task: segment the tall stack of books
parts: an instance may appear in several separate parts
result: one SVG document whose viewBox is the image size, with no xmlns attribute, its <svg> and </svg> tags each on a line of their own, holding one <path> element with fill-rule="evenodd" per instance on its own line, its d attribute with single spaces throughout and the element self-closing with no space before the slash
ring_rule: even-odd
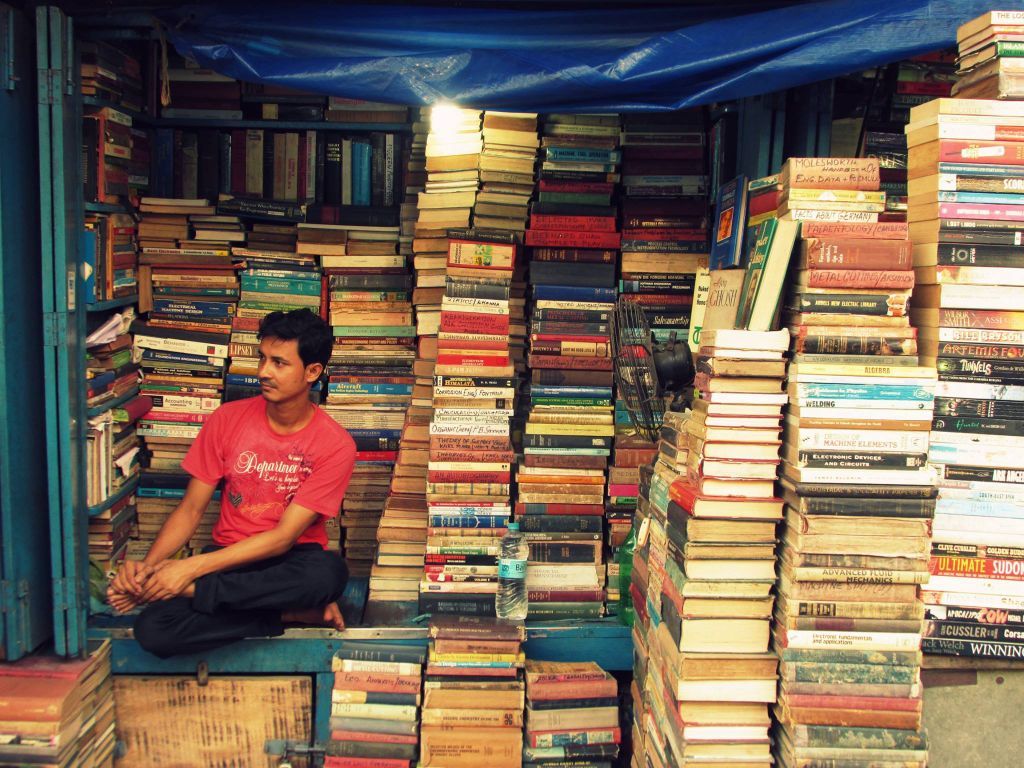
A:
<svg viewBox="0 0 1024 768">
<path fill-rule="evenodd" d="M 325 766 L 339 768 L 369 761 L 398 768 L 410 768 L 416 762 L 423 665 L 426 657 L 425 648 L 374 642 L 366 643 L 345 641 L 332 660 L 335 679 L 331 697 L 330 740 L 326 745 Z"/>
<path fill-rule="evenodd" d="M 526 664 L 526 728 L 523 752 L 524 759 L 531 767 L 578 762 L 610 763 L 618 758 L 621 735 L 619 713 L 618 684 L 616 679 L 593 662 L 547 662 L 528 660 Z"/>
<path fill-rule="evenodd" d="M 420 763 L 423 767 L 470 768 L 485 765 L 500 768 L 517 768 L 522 764 L 525 691 L 523 677 L 524 655 L 520 646 L 527 636 L 523 624 L 476 616 L 441 616 L 432 619 L 429 626 L 430 645 L 425 677 L 422 716 Z"/>
<path fill-rule="evenodd" d="M 1021 43 L 1024 32 L 1024 11 L 991 11 L 960 26 L 957 31 L 958 57 L 957 79 L 950 92 L 941 95 L 951 95 L 960 99 L 1024 99 L 1024 64 L 1020 60 L 1024 47 Z"/>
<path fill-rule="evenodd" d="M 316 251 L 309 252 L 299 246 L 300 234 L 294 225 L 276 225 L 254 222 L 245 247 L 234 247 L 232 251 L 234 258 L 243 260 L 239 274 L 241 289 L 238 311 L 232 327 L 231 348 L 231 364 L 226 382 L 228 386 L 228 401 L 259 394 L 259 383 L 257 379 L 259 342 L 257 334 L 261 320 L 271 312 L 305 308 L 319 315 L 321 306 L 321 274 Z"/>
<path fill-rule="evenodd" d="M 130 557 L 155 537 L 157 530 L 183 494 L 189 478 L 179 465 L 208 415 L 221 404 L 231 331 L 240 290 L 229 248 L 220 242 L 196 242 L 189 222 L 192 216 L 209 216 L 216 210 L 203 199 L 175 199 L 141 198 L 139 231 L 140 259 L 140 311 L 149 312 L 147 321 L 137 320 L 132 324 L 134 350 L 144 374 L 139 392 L 152 398 L 153 408 L 138 422 L 137 433 L 145 439 L 146 455 L 138 489 L 139 540 L 129 553 Z M 207 541 L 218 509 L 212 502 L 203 523 L 189 546 L 200 546 Z"/>
<path fill-rule="evenodd" d="M 92 202 L 115 204 L 127 203 L 130 193 L 138 186 L 131 183 L 131 172 L 133 168 L 133 132 L 131 116 L 112 107 L 88 108 L 83 118 L 82 168 L 85 199 Z"/>
<path fill-rule="evenodd" d="M 429 285 L 443 285 L 443 255 L 439 270 L 433 262 L 436 256 L 424 250 L 425 244 L 442 249 L 446 244 L 443 230 L 420 227 L 415 199 L 424 191 L 427 176 L 424 157 L 428 128 L 429 111 L 423 109 L 414 125 L 406 175 L 406 201 L 402 204 L 400 226 L 400 251 L 413 254 L 415 277 L 413 299 L 418 342 L 413 367 L 414 382 L 410 407 L 406 412 L 388 495 L 377 531 L 378 550 L 375 563 L 371 570 L 370 593 L 367 608 L 367 620 L 396 621 L 415 614 L 422 571 L 426 531 L 426 505 L 425 500 L 427 439 L 426 428 L 429 423 L 431 380 L 437 344 L 424 346 L 424 332 L 430 342 L 436 337 L 440 298 L 444 287 L 425 287 Z M 431 261 L 431 269 L 425 269 L 420 259 Z M 424 234 L 440 236 L 423 238 Z"/>
<path fill-rule="evenodd" d="M 665 574 L 661 587 L 660 622 L 648 644 L 654 679 L 664 681 L 662 694 L 669 701 L 666 739 L 673 752 L 693 759 L 710 758 L 770 762 L 768 705 L 775 702 L 777 657 L 768 651 L 775 576 L 774 527 L 782 515 L 783 501 L 775 497 L 775 479 L 779 461 L 781 413 L 787 397 L 782 390 L 788 337 L 787 331 L 703 330 L 701 336 L 695 398 L 689 418 L 674 412 L 667 413 L 661 441 L 675 450 L 670 462 L 660 460 L 654 491 L 677 470 L 685 453 L 685 471 L 668 485 Z"/>
<path fill-rule="evenodd" d="M 638 536 L 634 554 L 630 590 L 634 611 L 633 641 L 634 665 L 631 695 L 634 710 L 632 740 L 634 756 L 641 765 L 647 762 L 664 765 L 672 754 L 667 740 L 666 697 L 662 695 L 662 673 L 656 631 L 662 623 L 662 584 L 666 581 L 667 536 L 669 488 L 685 469 L 685 458 L 680 469 L 659 454 L 653 462 L 640 466 L 640 481 L 635 523 L 643 534 Z M 660 431 L 668 441 L 677 442 L 678 427 L 684 423 L 681 414 L 667 415 L 667 420 Z M 687 535 L 695 539 L 699 537 L 698 524 L 687 526 Z"/>
<path fill-rule="evenodd" d="M 410 295 L 411 277 L 405 265 L 405 256 L 398 253 L 398 227 L 370 227 L 351 225 L 300 225 L 300 236 L 347 241 L 347 245 L 309 243 L 299 248 L 308 254 L 318 250 L 330 287 L 329 319 L 335 338 L 328 370 L 327 413 L 350 432 L 357 446 L 356 465 L 343 504 L 340 522 L 344 532 L 344 551 L 351 573 L 369 575 L 377 547 L 377 529 L 398 452 L 398 439 L 412 395 L 415 333 Z"/>
<path fill-rule="evenodd" d="M 498 548 L 511 514 L 511 464 L 513 459 L 509 426 L 514 413 L 515 379 L 509 352 L 509 291 L 518 249 L 513 232 L 450 229 L 447 283 L 443 300 L 433 387 L 433 414 L 427 480 L 429 522 L 426 563 L 421 593 L 421 608 L 439 612 L 487 614 L 493 613 Z M 482 566 L 478 572 L 466 574 L 466 566 Z"/>
<path fill-rule="evenodd" d="M 116 744 L 113 684 L 111 673 L 109 641 L 104 641 L 99 647 L 91 650 L 86 658 L 69 660 L 43 655 L 34 655 L 0 666 L 0 687 L 4 692 L 0 707 L 0 763 L 7 765 L 43 764 L 60 768 L 75 766 L 108 766 L 112 764 Z"/>
<path fill-rule="evenodd" d="M 923 594 L 927 619 L 923 648 L 926 653 L 1020 659 L 1024 645 L 1017 638 L 1014 610 L 1024 606 L 1019 565 L 1024 554 L 1024 492 L 1021 484 L 1019 451 L 1024 442 L 1019 420 L 1024 413 L 1024 265 L 1018 246 L 1024 236 L 1024 167 L 1017 158 L 1024 139 L 1024 102 L 941 99 L 914 109 L 906 132 L 910 149 L 910 224 L 917 281 L 911 315 L 918 326 L 921 362 L 938 368 L 938 380 L 928 458 L 939 474 L 939 493 L 932 530 L 931 577 Z"/>
<path fill-rule="evenodd" d="M 874 214 L 853 199 L 859 191 L 869 196 L 879 185 L 876 161 L 832 159 L 830 166 L 813 160 L 790 160 L 782 175 L 784 219 L 804 218 L 794 290 L 786 311 L 795 353 L 789 369 L 789 408 L 785 423 L 783 497 L 787 503 L 774 642 L 781 659 L 781 686 L 777 709 L 777 757 L 788 765 L 803 758 L 897 761 L 922 766 L 928 757 L 921 721 L 919 674 L 922 612 L 916 585 L 927 579 L 930 518 L 934 507 L 934 473 L 927 465 L 927 445 L 935 392 L 934 369 L 917 366 L 916 332 L 909 324 L 907 304 L 915 276 L 907 259 L 904 223 L 874 223 Z M 794 196 L 795 187 L 810 190 Z"/>
<path fill-rule="evenodd" d="M 537 113 L 511 113 L 486 111 L 483 120 L 484 149 L 480 161 L 481 188 L 474 214 L 474 227 L 478 229 L 496 229 L 517 233 L 517 242 L 521 243 L 521 237 L 526 227 L 529 203 L 535 189 L 535 172 L 539 143 Z M 526 372 L 526 259 L 519 259 L 515 265 L 509 296 L 510 323 L 509 328 L 510 353 L 520 385 Z M 512 427 L 513 441 L 518 451 L 525 417 L 526 398 L 518 398 Z"/>
<path fill-rule="evenodd" d="M 518 493 L 517 513 L 531 543 L 532 566 L 527 577 L 533 618 L 595 617 L 601 614 L 605 573 L 600 539 L 607 467 L 614 429 L 612 411 L 611 313 L 614 309 L 615 257 L 620 239 L 612 194 L 619 164 L 617 115 L 551 115 L 545 122 L 538 199 L 532 208 L 525 242 L 532 247 L 529 277 L 531 291 L 529 412 L 523 435 L 524 462 L 517 473 Z"/>
<path fill-rule="evenodd" d="M 422 578 L 427 523 L 425 494 L 428 445 L 427 429 L 431 413 L 432 377 L 437 343 L 423 345 L 421 333 L 429 332 L 428 340 L 434 341 L 437 333 L 436 322 L 420 325 L 420 315 L 436 305 L 438 313 L 443 287 L 427 287 L 438 271 L 443 286 L 443 266 L 446 259 L 447 239 L 434 229 L 426 232 L 440 237 L 421 239 L 416 200 L 425 187 L 427 177 L 424 154 L 428 128 L 425 118 L 428 113 L 424 109 L 414 126 L 406 174 L 405 200 L 400 211 L 400 252 L 407 255 L 407 267 L 413 265 L 412 306 L 415 313 L 413 377 L 412 395 L 401 426 L 397 454 L 384 507 L 377 530 L 377 552 L 371 574 L 366 612 L 366 621 L 396 621 L 416 614 L 420 582 Z M 422 269 L 419 261 L 423 242 L 441 241 L 445 243 L 430 247 L 445 248 L 440 269 Z"/>
</svg>

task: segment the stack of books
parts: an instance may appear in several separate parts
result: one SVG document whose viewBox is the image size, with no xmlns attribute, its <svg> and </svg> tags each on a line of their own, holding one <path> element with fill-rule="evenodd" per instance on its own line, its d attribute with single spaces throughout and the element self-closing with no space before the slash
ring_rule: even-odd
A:
<svg viewBox="0 0 1024 768">
<path fill-rule="evenodd" d="M 325 411 L 354 437 L 357 450 L 355 468 L 343 504 L 340 522 L 344 532 L 344 552 L 351 573 L 366 576 L 370 572 L 377 548 L 377 530 L 398 452 L 398 442 L 412 394 L 415 333 L 410 295 L 411 281 L 404 255 L 398 254 L 398 230 L 394 227 L 357 227 L 353 225 L 300 225 L 300 238 L 308 231 L 313 238 L 344 240 L 348 245 L 305 245 L 305 252 L 318 251 L 330 286 L 329 320 L 334 334 Z M 380 239 L 359 239 L 370 234 Z"/>
<path fill-rule="evenodd" d="M 4 765 L 44 765 L 66 767 L 111 765 L 116 744 L 113 682 L 111 674 L 109 641 L 104 641 L 100 646 L 91 650 L 86 658 L 69 660 L 43 655 L 34 655 L 0 666 L 0 687 L 4 692 L 0 705 L 0 761 Z"/>
<path fill-rule="evenodd" d="M 774 527 L 782 515 L 783 501 L 775 497 L 775 479 L 779 462 L 781 413 L 787 397 L 782 390 L 788 337 L 787 331 L 702 330 L 695 389 L 698 395 L 689 416 L 669 411 L 660 437 L 668 450 L 657 466 L 652 491 L 660 500 L 661 484 L 683 469 L 668 487 L 665 575 L 661 585 L 660 624 L 648 642 L 651 667 L 665 686 L 663 693 L 671 705 L 666 740 L 676 755 L 770 763 L 768 705 L 775 702 L 777 658 L 768 651 L 775 576 Z"/>
<path fill-rule="evenodd" d="M 623 185 L 626 197 L 622 201 L 622 269 L 619 291 L 641 305 L 657 339 L 664 342 L 673 331 L 681 342 L 687 338 L 697 270 L 707 264 L 708 244 L 708 209 L 704 119 L 702 109 L 665 116 L 634 115 L 626 117 L 623 134 Z"/>
<path fill-rule="evenodd" d="M 420 765 L 425 767 L 470 768 L 485 765 L 497 768 L 517 768 L 522 764 L 525 691 L 523 678 L 524 654 L 520 647 L 526 635 L 523 624 L 483 617 L 433 617 L 429 626 L 430 645 L 425 678 L 422 716 Z"/>
<path fill-rule="evenodd" d="M 125 204 L 134 188 L 130 182 L 133 159 L 133 138 L 132 117 L 112 107 L 89 108 L 83 117 L 82 160 L 84 194 L 87 201 L 111 204 Z"/>
<path fill-rule="evenodd" d="M 633 632 L 634 664 L 631 696 L 633 703 L 633 723 L 632 738 L 634 762 L 642 765 L 646 762 L 665 765 L 670 754 L 665 717 L 666 698 L 661 693 L 662 665 L 658 662 L 656 629 L 662 624 L 662 584 L 666 580 L 668 489 L 682 471 L 663 459 L 660 453 L 654 461 L 640 467 L 640 481 L 635 523 L 642 535 L 638 535 L 634 553 L 630 591 L 634 612 Z M 697 525 L 687 527 L 688 536 L 697 537 Z M 671 427 L 662 426 L 662 434 Z M 665 437 L 671 439 L 674 430 Z"/>
<path fill-rule="evenodd" d="M 405 106 L 381 102 L 376 102 L 329 95 L 324 119 L 330 122 L 353 123 L 405 123 L 408 117 L 409 108 Z"/>
<path fill-rule="evenodd" d="M 426 655 L 423 647 L 373 642 L 369 643 L 346 641 L 331 661 L 335 679 L 331 697 L 330 739 L 326 745 L 325 766 L 338 768 L 371 762 L 376 765 L 386 765 L 390 768 L 410 768 L 416 762 L 423 665 Z"/>
<path fill-rule="evenodd" d="M 271 312 L 305 308 L 319 315 L 321 303 L 321 275 L 316 255 L 298 249 L 299 234 L 294 225 L 272 225 L 255 222 L 246 247 L 232 248 L 233 257 L 244 260 L 240 276 L 241 292 L 238 313 L 232 328 L 231 365 L 227 380 L 229 401 L 259 394 L 259 383 L 257 378 L 259 342 L 257 334 L 261 320 Z M 279 230 L 275 232 L 260 231 L 271 228 Z"/>
<path fill-rule="evenodd" d="M 206 419 L 221 403 L 231 335 L 239 294 L 239 285 L 229 246 L 194 241 L 189 221 L 192 216 L 213 214 L 214 208 L 204 199 L 174 199 L 142 198 L 140 208 L 140 311 L 149 313 L 149 319 L 132 323 L 133 344 L 143 372 L 140 393 L 151 397 L 154 407 L 138 422 L 137 433 L 144 438 L 146 454 L 138 490 L 139 540 L 130 544 L 128 557 L 145 555 L 144 546 L 152 541 L 164 520 L 182 496 L 190 478 L 179 466 Z M 199 529 L 189 544 L 192 549 L 207 543 L 219 506 L 212 501 Z"/>
<path fill-rule="evenodd" d="M 777 757 L 788 764 L 805 757 L 900 761 L 923 766 L 927 753 L 921 722 L 919 668 L 923 611 L 916 585 L 926 580 L 935 473 L 927 466 L 927 450 L 935 390 L 934 369 L 917 366 L 916 334 L 908 321 L 907 302 L 915 276 L 907 259 L 904 223 L 877 223 L 853 198 L 857 191 L 869 195 L 879 187 L 876 161 L 835 160 L 790 160 L 782 175 L 784 220 L 804 218 L 794 291 L 785 314 L 793 340 L 794 359 L 789 368 L 789 408 L 785 423 L 783 496 L 787 504 L 776 609 L 775 647 L 782 659 L 777 738 Z M 852 223 L 844 220 L 868 215 L 868 222 Z M 795 209 L 798 198 L 810 208 Z M 795 187 L 810 190 L 794 196 Z"/>
<path fill-rule="evenodd" d="M 415 614 L 422 571 L 426 529 L 426 505 L 425 500 L 427 439 L 426 430 L 430 417 L 431 378 L 437 344 L 422 344 L 436 337 L 441 292 L 443 284 L 444 253 L 438 270 L 436 256 L 423 248 L 446 248 L 445 232 L 418 222 L 417 196 L 424 191 L 427 175 L 425 167 L 425 148 L 429 127 L 429 111 L 421 110 L 414 125 L 406 172 L 405 200 L 401 208 L 399 237 L 401 254 L 412 255 L 415 274 L 412 300 L 418 339 L 413 370 L 414 382 L 410 407 L 406 412 L 388 495 L 377 531 L 378 551 L 371 573 L 367 617 L 390 622 Z M 431 262 L 430 269 L 424 268 L 421 258 Z"/>
<path fill-rule="evenodd" d="M 144 107 L 143 88 L 140 60 L 105 42 L 92 40 L 78 40 L 77 44 L 81 59 L 81 93 L 85 96 L 112 103 L 136 112 L 142 112 Z"/>
<path fill-rule="evenodd" d="M 525 764 L 536 766 L 577 762 L 586 763 L 610 763 L 618 758 L 621 736 L 617 680 L 593 662 L 548 662 L 528 660 L 526 664 L 526 728 L 523 752 Z"/>
<path fill-rule="evenodd" d="M 919 349 L 922 363 L 937 367 L 938 379 L 928 459 L 939 473 L 939 492 L 932 532 L 931 578 L 924 593 L 928 620 L 923 648 L 927 653 L 1019 659 L 1023 646 L 1016 638 L 1012 609 L 1024 606 L 1019 567 L 1024 547 L 1024 493 L 1021 486 L 1019 451 L 1024 442 L 1019 420 L 1024 413 L 1024 265 L 1018 244 L 1024 236 L 1022 184 L 1024 169 L 1017 157 L 1024 144 L 1024 102 L 952 99 L 935 101 L 914 109 L 906 132 L 910 146 L 910 223 L 918 282 L 913 296 L 912 318 L 920 327 Z"/>
<path fill-rule="evenodd" d="M 525 231 L 528 214 L 528 205 L 533 192 L 535 163 L 539 144 L 536 113 L 513 113 L 486 111 L 483 117 L 483 149 L 480 159 L 480 176 L 481 186 L 474 211 L 474 223 L 477 228 L 506 230 L 521 232 Z"/>
<path fill-rule="evenodd" d="M 184 497 L 190 476 L 180 470 L 180 464 L 191 441 L 190 439 L 180 453 L 169 451 L 162 444 L 149 450 L 148 466 L 142 470 L 136 494 L 136 525 L 125 552 L 125 558 L 139 560 L 145 557 L 164 523 Z M 213 543 L 212 532 L 220 512 L 220 492 L 218 488 L 204 512 L 197 529 L 183 547 L 183 554 L 189 556 L 200 553 L 202 548 Z M 161 469 L 157 466 L 173 466 L 173 469 Z"/>
<path fill-rule="evenodd" d="M 421 592 L 421 610 L 489 615 L 494 609 L 494 594 L 497 588 L 496 557 L 511 511 L 511 453 L 510 423 L 514 413 L 515 379 L 509 352 L 509 291 L 518 249 L 512 231 L 450 229 L 448 273 L 437 344 L 438 350 L 433 382 L 433 414 L 427 478 L 429 517 L 426 564 Z M 464 566 L 484 566 L 477 573 L 465 574 Z M 457 575 L 448 566 L 457 567 Z"/>
<path fill-rule="evenodd" d="M 958 57 L 957 79 L 949 95 L 962 99 L 1024 99 L 1024 62 L 1019 61 L 1024 52 L 1022 41 L 1024 34 L 1024 11 L 991 11 L 960 26 L 957 31 Z"/>
<path fill-rule="evenodd" d="M 421 278 L 428 282 L 431 277 L 418 263 L 423 241 L 417 237 L 418 220 L 417 196 L 425 190 L 426 176 L 424 153 L 427 135 L 427 122 L 422 118 L 413 124 L 413 134 L 406 172 L 405 202 L 401 205 L 399 249 L 413 269 L 411 304 L 415 313 L 413 377 L 412 394 L 400 428 L 398 451 L 377 533 L 377 552 L 371 571 L 366 616 L 368 622 L 396 622 L 416 614 L 420 582 L 422 578 L 427 523 L 425 498 L 428 445 L 427 429 L 431 413 L 433 367 L 436 356 L 436 343 L 423 345 L 424 340 L 436 341 L 437 323 L 428 324 L 431 336 L 423 337 L 419 320 L 426 307 L 437 305 L 438 314 L 443 288 L 421 287 Z M 442 258 L 447 259 L 447 237 L 440 236 L 426 240 L 445 250 Z M 440 279 L 443 285 L 443 260 Z"/>
<path fill-rule="evenodd" d="M 85 226 L 82 243 L 83 289 L 88 304 L 138 295 L 138 254 L 136 238 L 137 228 L 135 219 L 127 213 L 101 214 L 86 213 L 84 222 Z"/>
</svg>

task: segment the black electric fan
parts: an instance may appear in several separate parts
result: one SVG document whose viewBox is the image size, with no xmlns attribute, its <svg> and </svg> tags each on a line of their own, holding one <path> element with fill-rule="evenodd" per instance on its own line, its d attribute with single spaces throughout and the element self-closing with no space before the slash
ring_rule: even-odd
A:
<svg viewBox="0 0 1024 768">
<path fill-rule="evenodd" d="M 612 339 L 615 379 L 619 396 L 624 402 L 631 420 L 639 433 L 650 442 L 657 442 L 665 411 L 683 407 L 683 391 L 692 383 L 694 371 L 689 348 L 685 340 L 679 341 L 673 331 L 666 342 L 656 342 L 640 305 L 621 295 L 617 301 L 613 318 Z"/>
</svg>

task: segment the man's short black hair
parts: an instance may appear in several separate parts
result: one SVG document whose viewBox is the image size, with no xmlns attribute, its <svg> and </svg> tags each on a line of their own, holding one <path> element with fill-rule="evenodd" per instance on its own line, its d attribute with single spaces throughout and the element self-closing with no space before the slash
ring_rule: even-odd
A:
<svg viewBox="0 0 1024 768">
<path fill-rule="evenodd" d="M 330 326 L 320 317 L 309 309 L 303 308 L 287 312 L 275 311 L 268 314 L 261 321 L 257 335 L 257 339 L 272 338 L 283 340 L 298 340 L 298 353 L 305 367 L 318 362 L 326 368 L 333 347 L 333 334 Z"/>
</svg>

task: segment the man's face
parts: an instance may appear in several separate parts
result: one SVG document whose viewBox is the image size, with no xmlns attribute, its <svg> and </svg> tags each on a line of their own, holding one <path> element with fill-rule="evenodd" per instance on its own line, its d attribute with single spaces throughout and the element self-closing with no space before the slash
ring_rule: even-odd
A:
<svg viewBox="0 0 1024 768">
<path fill-rule="evenodd" d="M 259 365 L 257 374 L 261 389 L 262 396 L 270 403 L 281 403 L 299 396 L 308 397 L 308 386 L 317 380 L 323 368 L 318 362 L 305 366 L 299 354 L 297 340 L 284 340 L 268 337 L 261 340 L 259 348 Z"/>
</svg>

